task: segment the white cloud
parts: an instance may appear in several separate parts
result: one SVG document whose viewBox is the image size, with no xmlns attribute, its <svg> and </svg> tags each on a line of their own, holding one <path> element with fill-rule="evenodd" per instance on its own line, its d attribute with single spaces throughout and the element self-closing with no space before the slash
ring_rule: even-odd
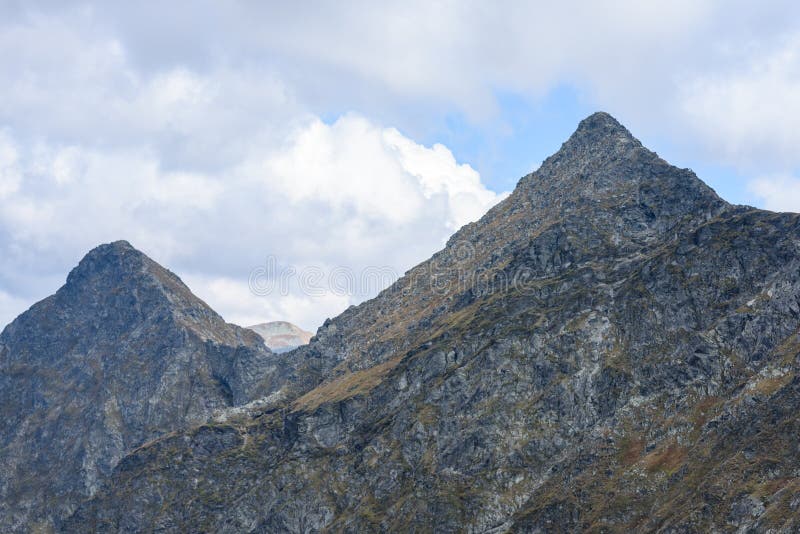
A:
<svg viewBox="0 0 800 534">
<path fill-rule="evenodd" d="M 339 120 L 330 127 L 316 120 L 293 135 L 286 150 L 276 154 L 265 161 L 262 176 L 267 186 L 276 186 L 292 203 L 322 199 L 338 211 L 351 210 L 367 218 L 384 219 L 397 225 L 411 221 L 421 209 L 424 198 L 414 177 L 405 172 L 397 158 L 389 152 L 380 130 L 363 118 L 348 117 Z"/>
<path fill-rule="evenodd" d="M 298 321 L 308 328 L 347 303 L 337 295 L 310 296 L 296 291 L 283 299 L 253 297 L 244 288 L 248 274 L 271 254 L 284 265 L 361 269 L 389 265 L 400 273 L 436 250 L 453 230 L 502 198 L 485 187 L 475 169 L 457 161 L 447 146 L 424 146 L 415 141 L 438 130 L 451 114 L 468 116 L 472 126 L 492 121 L 499 93 L 534 99 L 559 86 L 574 86 L 588 102 L 616 113 L 636 132 L 672 131 L 689 145 L 703 146 L 715 161 L 750 166 L 757 161 L 772 161 L 774 173 L 794 171 L 799 165 L 798 3 L 781 0 L 761 3 L 681 0 L 660 3 L 618 0 L 611 2 L 527 3 L 412 2 L 401 4 L 349 2 L 321 3 L 301 12 L 288 4 L 194 4 L 30 3 L 0 7 L 0 289 L 8 295 L 0 316 L 49 293 L 83 253 L 98 243 L 125 237 L 166 265 L 191 277 L 192 287 L 230 319 L 256 323 L 262 314 Z M 792 190 L 794 181 L 755 184 L 753 188 L 768 207 L 779 205 L 774 185 Z"/>
<path fill-rule="evenodd" d="M 294 134 L 288 147 L 265 161 L 262 176 L 269 186 L 276 187 L 292 202 L 323 200 L 337 210 L 354 210 L 358 215 L 372 219 L 381 219 L 393 224 L 407 224 L 422 216 L 434 204 L 445 217 L 450 232 L 478 218 L 492 205 L 498 201 L 498 196 L 483 185 L 477 172 L 468 165 L 459 165 L 449 150 L 440 143 L 431 148 L 419 145 L 393 129 L 382 128 L 355 114 L 338 119 L 331 127 L 316 119 Z"/>
<path fill-rule="evenodd" d="M 800 144 L 800 31 L 764 49 L 764 45 L 751 45 L 742 52 L 748 59 L 743 65 L 738 64 L 729 70 L 702 75 L 688 83 L 683 92 L 683 110 L 690 124 L 721 158 L 748 167 L 791 167 L 800 165 L 800 153 L 797 149 Z"/>
<path fill-rule="evenodd" d="M 334 317 L 343 311 L 352 301 L 347 296 L 328 291 L 312 297 L 296 291 L 285 294 L 278 292 L 268 295 L 255 295 L 246 281 L 224 277 L 213 278 L 191 275 L 184 276 L 184 280 L 191 289 L 201 294 L 203 299 L 215 310 L 224 310 L 225 320 L 244 326 L 249 326 L 273 320 L 288 320 L 302 327 L 315 331 L 326 317 Z"/>
<path fill-rule="evenodd" d="M 10 138 L 6 133 L 0 131 L 0 199 L 4 198 L 18 190 L 21 180 L 21 175 L 18 166 L 18 155 L 17 150 Z"/>
<path fill-rule="evenodd" d="M 2 290 L 0 290 L 0 324 L 0 333 L 5 326 L 5 325 L 32 304 L 24 299 L 17 298 Z M 4 321 L 3 319 L 8 319 Z"/>
<path fill-rule="evenodd" d="M 61 147 L 40 143 L 13 161 L 23 179 L 21 187 L 0 199 L 0 228 L 11 237 L 3 245 L 2 269 L 24 272 L 28 263 L 44 256 L 71 257 L 102 242 L 125 238 L 178 272 L 191 275 L 194 290 L 230 320 L 250 322 L 284 318 L 310 328 L 367 295 L 337 295 L 324 286 L 318 295 L 293 287 L 291 293 L 256 296 L 247 292 L 248 273 L 269 255 L 276 255 L 285 266 L 317 266 L 326 272 L 343 265 L 356 272 L 372 265 L 387 266 L 401 273 L 439 248 L 455 228 L 475 219 L 502 197 L 484 188 L 477 173 L 466 165 L 459 165 L 445 146 L 423 147 L 393 129 L 382 128 L 357 115 L 348 115 L 327 126 L 318 119 L 309 119 L 289 131 L 281 143 L 271 143 L 258 136 L 242 149 L 242 159 L 213 173 L 166 170 L 157 151 L 144 147 L 105 149 L 75 146 Z M 32 248 L 39 251 L 34 260 L 29 253 Z"/>
<path fill-rule="evenodd" d="M 796 212 L 800 213 L 800 179 L 789 175 L 774 175 L 761 177 L 749 183 L 748 188 L 750 192 L 760 199 L 765 209 L 780 212 Z"/>
<path fill-rule="evenodd" d="M 504 2 L 499 5 L 464 2 L 407 2 L 402 4 L 347 2 L 322 4 L 298 17 L 294 10 L 266 7 L 243 30 L 257 34 L 251 38 L 263 49 L 271 49 L 310 65 L 332 65 L 352 78 L 378 85 L 392 94 L 415 98 L 433 98 L 456 106 L 477 117 L 492 109 L 494 88 L 540 93 L 562 82 L 588 80 L 601 91 L 623 88 L 643 71 L 657 75 L 654 63 L 685 54 L 695 36 L 703 30 L 721 6 L 715 1 L 680 0 L 669 2 L 640 2 L 633 0 L 619 0 L 612 2 Z M 266 23 L 270 31 L 254 32 Z"/>
<path fill-rule="evenodd" d="M 342 2 L 320 6 L 299 18 L 293 10 L 267 8 L 252 20 L 271 27 L 252 38 L 256 49 L 274 51 L 314 73 L 306 78 L 287 68 L 287 77 L 306 98 L 334 104 L 356 100 L 368 114 L 376 114 L 409 131 L 426 130 L 417 123 L 458 111 L 480 125 L 490 124 L 498 106 L 497 94 L 510 94 L 535 99 L 558 87 L 573 87 L 589 106 L 610 111 L 641 136 L 672 137 L 668 142 L 714 164 L 752 170 L 768 163 L 775 171 L 800 166 L 799 142 L 798 40 L 800 33 L 800 3 L 784 0 L 758 2 L 705 0 L 652 2 L 617 0 L 609 2 L 507 2 L 483 4 L 468 2 L 414 2 L 402 4 Z M 424 109 L 424 113 L 408 113 L 408 109 Z M 314 90 L 321 83 L 327 90 Z M 245 32 L 255 29 L 245 24 Z"/>
<path fill-rule="evenodd" d="M 416 179 L 423 195 L 427 199 L 431 199 L 440 194 L 446 195 L 450 214 L 448 220 L 450 229 L 454 231 L 469 222 L 476 220 L 492 205 L 498 201 L 498 196 L 493 192 L 486 189 L 477 172 L 468 165 L 457 163 L 451 151 L 441 144 L 437 144 L 430 148 L 424 147 L 403 136 L 395 128 L 382 131 L 382 137 L 386 146 L 393 150 L 404 171 Z"/>
<path fill-rule="evenodd" d="M 589 103 L 616 113 L 638 133 L 692 133 L 685 143 L 709 145 L 712 156 L 726 163 L 764 159 L 758 149 L 780 144 L 782 154 L 790 154 L 794 139 L 781 134 L 797 131 L 793 112 L 779 114 L 781 103 L 792 111 L 796 98 L 796 48 L 800 3 L 785 0 L 759 2 L 706 0 L 651 1 L 617 0 L 610 2 L 505 2 L 498 4 L 411 1 L 404 3 L 322 2 L 304 10 L 276 4 L 119 4 L 89 3 L 78 6 L 25 4 L 0 15 L 0 119 L 31 136 L 45 132 L 75 143 L 76 139 L 125 144 L 148 135 L 153 145 L 181 164 L 212 165 L 240 158 L 238 142 L 216 145 L 210 132 L 222 128 L 243 138 L 269 123 L 281 138 L 286 123 L 312 110 L 314 116 L 353 109 L 415 135 L 440 127 L 442 118 L 456 111 L 479 121 L 489 120 L 497 106 L 496 93 L 536 97 L 560 86 L 575 86 Z M 796 166 L 800 156 L 790 156 Z"/>
</svg>

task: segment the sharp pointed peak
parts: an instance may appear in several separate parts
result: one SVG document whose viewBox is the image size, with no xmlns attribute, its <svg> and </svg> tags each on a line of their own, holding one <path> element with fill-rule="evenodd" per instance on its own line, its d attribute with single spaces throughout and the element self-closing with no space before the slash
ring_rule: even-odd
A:
<svg viewBox="0 0 800 534">
<path fill-rule="evenodd" d="M 615 118 L 607 112 L 598 111 L 592 114 L 581 121 L 575 131 L 565 143 L 563 148 L 588 148 L 599 149 L 623 146 L 629 148 L 642 147 L 641 142 L 632 135 L 630 131 Z"/>
<path fill-rule="evenodd" d="M 176 275 L 163 267 L 125 240 L 120 240 L 113 242 L 99 245 L 87 253 L 70 273 L 65 287 L 81 286 L 99 284 L 103 285 L 121 283 L 125 280 L 148 278 L 155 278 L 178 291 L 188 290 Z"/>
<path fill-rule="evenodd" d="M 610 113 L 603 111 L 597 111 L 583 119 L 579 124 L 577 130 L 602 128 L 607 129 L 616 129 L 621 130 L 629 134 L 628 130 L 614 117 Z"/>
<path fill-rule="evenodd" d="M 727 204 L 689 170 L 674 167 L 644 146 L 617 119 L 605 112 L 596 112 L 582 120 L 575 131 L 556 153 L 546 159 L 539 169 L 521 179 L 510 201 L 531 202 L 534 207 L 559 206 L 570 205 L 600 206 L 627 205 L 633 200 L 640 204 L 643 192 L 651 196 L 650 200 L 654 205 L 671 206 L 667 214 L 695 212 L 709 213 L 708 206 L 720 207 Z"/>
<path fill-rule="evenodd" d="M 83 260 L 92 259 L 96 259 L 115 256 L 129 255 L 142 256 L 146 255 L 134 247 L 127 240 L 119 240 L 109 243 L 101 244 L 92 249 L 84 256 Z"/>
<path fill-rule="evenodd" d="M 113 241 L 110 243 L 104 243 L 95 247 L 86 254 L 88 255 L 95 255 L 118 254 L 122 252 L 141 252 L 128 242 L 121 238 L 119 241 Z"/>
<path fill-rule="evenodd" d="M 94 270 L 100 268 L 109 268 L 125 266 L 129 268 L 135 265 L 139 267 L 145 262 L 152 261 L 145 254 L 134 247 L 128 241 L 122 240 L 99 245 L 88 252 L 81 260 L 75 271 L 87 270 Z"/>
<path fill-rule="evenodd" d="M 105 247 L 117 249 L 131 249 L 136 250 L 127 240 L 118 240 L 107 244 L 101 245 L 97 248 Z"/>
<path fill-rule="evenodd" d="M 565 176 L 571 174 L 570 169 L 574 172 L 584 172 L 593 167 L 619 164 L 624 161 L 643 163 L 663 163 L 656 153 L 647 148 L 623 125 L 615 118 L 607 112 L 598 111 L 583 119 L 572 134 L 562 145 L 558 151 L 546 159 L 540 169 L 528 176 L 555 174 Z M 522 183 L 530 181 L 523 178 Z"/>
</svg>

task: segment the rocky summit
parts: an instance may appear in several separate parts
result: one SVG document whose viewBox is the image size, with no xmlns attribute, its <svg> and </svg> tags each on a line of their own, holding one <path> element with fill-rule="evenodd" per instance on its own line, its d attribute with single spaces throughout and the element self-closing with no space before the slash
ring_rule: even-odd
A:
<svg viewBox="0 0 800 534">
<path fill-rule="evenodd" d="M 187 289 L 179 278 L 122 241 L 93 249 L 70 274 L 65 285 L 54 295 L 35 305 L 6 328 L 0 336 L 0 418 L 0 531 L 51 530 L 83 500 L 93 494 L 126 454 L 175 430 L 206 421 L 215 411 L 240 404 L 261 394 L 260 385 L 270 366 L 272 355 L 256 334 L 227 323 Z"/>
<path fill-rule="evenodd" d="M 226 324 L 187 292 L 175 277 L 124 245 L 111 245 L 89 254 L 60 292 L 16 320 L 0 337 L 2 377 L 3 524 L 22 531 L 51 513 L 49 528 L 65 532 L 521 532 L 584 531 L 621 532 L 796 531 L 800 526 L 800 422 L 800 217 L 727 204 L 689 170 L 673 167 L 646 148 L 610 115 L 600 112 L 585 119 L 566 143 L 480 220 L 459 230 L 440 251 L 374 298 L 324 323 L 309 344 L 283 354 L 269 354 L 255 336 Z"/>
</svg>

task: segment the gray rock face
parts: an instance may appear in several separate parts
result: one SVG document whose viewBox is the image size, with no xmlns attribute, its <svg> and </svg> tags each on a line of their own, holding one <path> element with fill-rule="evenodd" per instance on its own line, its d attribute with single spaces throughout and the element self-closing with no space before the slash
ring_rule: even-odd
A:
<svg viewBox="0 0 800 534">
<path fill-rule="evenodd" d="M 522 179 L 513 194 L 476 223 L 465 226 L 440 251 L 374 299 L 325 322 L 309 345 L 275 358 L 261 385 L 265 397 L 218 414 L 209 422 L 164 435 L 126 454 L 92 496 L 57 528 L 66 532 L 174 531 L 179 532 L 458 532 L 645 531 L 677 532 L 798 530 L 800 480 L 797 442 L 800 401 L 800 217 L 728 205 L 689 171 L 671 166 L 646 149 L 609 115 L 600 112 L 584 120 L 570 139 L 534 173 Z"/>
<path fill-rule="evenodd" d="M 10 324 L 0 336 L 0 446 L 0 531 L 52 528 L 53 521 L 71 512 L 81 500 L 92 495 L 124 455 L 152 439 L 188 425 L 205 421 L 214 411 L 242 403 L 262 394 L 261 380 L 269 372 L 272 355 L 255 333 L 227 324 L 187 289 L 180 279 L 122 241 L 93 249 L 70 274 L 66 284 L 54 295 L 37 304 Z"/>
</svg>

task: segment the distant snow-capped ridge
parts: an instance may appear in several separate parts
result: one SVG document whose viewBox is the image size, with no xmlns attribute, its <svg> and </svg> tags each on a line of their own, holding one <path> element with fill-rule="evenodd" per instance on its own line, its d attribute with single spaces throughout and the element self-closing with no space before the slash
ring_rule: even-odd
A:
<svg viewBox="0 0 800 534">
<path fill-rule="evenodd" d="M 275 352 L 280 353 L 292 350 L 300 346 L 308 344 L 313 334 L 289 322 L 283 321 L 274 321 L 246 327 L 258 334 L 264 339 L 265 345 Z"/>
</svg>

